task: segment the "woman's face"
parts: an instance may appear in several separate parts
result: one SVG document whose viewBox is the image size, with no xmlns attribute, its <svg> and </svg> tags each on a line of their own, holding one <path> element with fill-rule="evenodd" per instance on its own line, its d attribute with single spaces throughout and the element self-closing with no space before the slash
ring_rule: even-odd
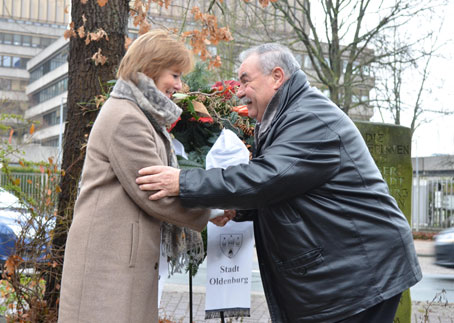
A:
<svg viewBox="0 0 454 323">
<path fill-rule="evenodd" d="M 169 69 L 164 69 L 160 75 L 155 82 L 157 88 L 165 95 L 170 98 L 171 98 L 173 94 L 177 91 L 181 90 L 182 86 L 181 77 L 181 72 L 180 72 L 173 68 L 167 68 Z"/>
</svg>

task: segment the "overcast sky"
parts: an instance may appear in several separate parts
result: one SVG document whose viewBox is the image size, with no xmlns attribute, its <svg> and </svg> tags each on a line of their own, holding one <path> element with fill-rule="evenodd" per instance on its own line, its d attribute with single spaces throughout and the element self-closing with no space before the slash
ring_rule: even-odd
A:
<svg viewBox="0 0 454 323">
<path fill-rule="evenodd" d="M 449 5 L 442 11 L 445 17 L 439 40 L 444 46 L 440 53 L 443 57 L 434 58 L 431 63 L 429 82 L 427 84 L 427 88 L 432 92 L 424 94 L 423 107 L 433 109 L 439 109 L 448 110 L 454 113 L 454 44 L 453 40 L 454 32 L 454 1 L 450 1 Z M 414 133 L 412 145 L 412 156 L 429 156 L 439 154 L 454 154 L 454 115 L 449 116 L 437 114 L 425 114 L 425 118 L 432 121 L 422 124 Z M 402 124 L 406 126 L 410 124 L 408 113 L 403 119 Z M 424 24 L 420 23 L 420 25 L 409 27 L 416 32 L 421 28 L 424 28 Z M 377 112 L 372 120 L 382 122 Z M 413 101 L 412 94 L 407 92 L 409 102 Z M 417 92 L 413 92 L 414 97 Z M 408 82 L 412 81 L 411 77 Z M 389 118 L 387 121 L 392 122 Z"/>
</svg>

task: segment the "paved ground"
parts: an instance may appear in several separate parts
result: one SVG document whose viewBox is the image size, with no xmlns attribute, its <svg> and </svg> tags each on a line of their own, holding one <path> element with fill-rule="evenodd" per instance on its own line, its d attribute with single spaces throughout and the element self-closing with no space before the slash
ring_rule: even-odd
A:
<svg viewBox="0 0 454 323">
<path fill-rule="evenodd" d="M 167 284 L 164 289 L 161 302 L 160 315 L 162 319 L 168 319 L 167 323 L 171 322 L 180 323 L 189 323 L 189 293 L 186 286 L 181 284 Z M 445 306 L 437 302 L 430 304 L 426 302 L 413 302 L 412 315 L 412 323 L 454 323 L 454 300 L 450 300 L 453 303 L 449 303 Z M 424 274 L 441 275 L 447 275 L 454 276 L 454 269 L 440 267 L 433 264 L 433 241 L 415 241 L 415 244 L 419 258 L 420 263 Z M 252 292 L 251 299 L 251 317 L 237 320 L 235 319 L 225 319 L 225 322 L 262 323 L 270 322 L 268 311 L 264 295 L 260 292 Z M 193 322 L 220 322 L 220 319 L 204 320 L 205 298 L 205 288 L 200 286 L 195 286 L 193 292 Z M 4 318 L 0 318 L 0 323 L 5 323 Z M 428 320 L 424 320 L 427 314 Z"/>
<path fill-rule="evenodd" d="M 189 323 L 189 294 L 185 285 L 167 284 L 164 288 L 161 303 L 160 313 L 162 318 L 166 318 L 172 322 L 185 323 Z M 454 323 L 454 303 L 449 303 L 445 306 L 437 302 L 430 304 L 426 302 L 413 302 L 412 313 L 412 323 L 424 323 L 428 322 L 433 323 Z M 421 266 L 424 274 L 445 275 L 454 275 L 454 270 L 437 266 L 433 264 L 433 242 L 417 240 L 415 243 Z M 268 311 L 264 295 L 260 292 L 253 292 L 251 298 L 251 318 L 235 319 L 226 319 L 225 322 L 263 323 L 270 322 Z M 193 292 L 193 322 L 220 322 L 220 319 L 204 320 L 205 296 L 205 288 L 196 285 Z M 428 321 L 424 320 L 427 314 Z"/>
<path fill-rule="evenodd" d="M 431 304 L 427 302 L 413 302 L 413 306 L 412 310 L 413 314 L 412 321 L 413 323 L 428 322 L 433 323 L 437 322 L 442 323 L 454 323 L 454 299 L 448 299 L 448 303 L 444 305 L 438 300 Z M 421 267 L 424 275 L 430 274 L 433 275 L 444 275 L 454 277 L 454 269 L 441 267 L 434 264 L 434 241 L 428 241 L 416 240 L 415 245 Z M 424 321 L 426 314 L 428 317 L 428 321 Z"/>
<path fill-rule="evenodd" d="M 180 286 L 176 285 L 168 285 L 163 293 L 161 304 L 160 315 L 160 319 L 167 319 L 172 322 L 185 323 L 189 323 L 189 293 L 181 290 Z M 454 303 L 450 303 L 445 306 L 438 303 L 433 304 L 429 304 L 422 302 L 413 302 L 412 311 L 412 323 L 454 323 Z M 264 295 L 256 293 L 251 296 L 251 317 L 240 319 L 225 319 L 225 322 L 263 323 L 270 322 L 268 311 Z M 204 320 L 205 296 L 204 292 L 193 292 L 193 322 L 220 322 L 220 319 Z M 425 320 L 426 314 L 428 321 Z"/>
</svg>

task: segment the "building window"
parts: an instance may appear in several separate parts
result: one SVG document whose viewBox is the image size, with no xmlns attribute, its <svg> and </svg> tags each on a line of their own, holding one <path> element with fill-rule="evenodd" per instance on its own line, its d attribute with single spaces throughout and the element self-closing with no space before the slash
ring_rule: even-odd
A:
<svg viewBox="0 0 454 323">
<path fill-rule="evenodd" d="M 304 66 L 305 69 L 313 69 L 313 66 L 309 56 L 307 55 L 305 55 Z"/>
<path fill-rule="evenodd" d="M 13 37 L 13 44 L 16 46 L 21 46 L 22 42 L 22 41 L 21 37 L 22 38 L 20 34 L 14 34 Z"/>
<path fill-rule="evenodd" d="M 13 42 L 13 35 L 11 34 L 4 34 L 3 37 L 4 35 L 3 39 L 3 43 L 7 45 L 11 45 Z"/>
<path fill-rule="evenodd" d="M 368 94 L 353 94 L 352 97 L 352 103 L 356 104 L 367 105 L 369 104 L 369 98 Z"/>
<path fill-rule="evenodd" d="M 129 31 L 128 33 L 128 37 L 132 40 L 134 40 L 138 38 L 138 34 L 137 32 L 133 32 Z"/>
<path fill-rule="evenodd" d="M 17 79 L 0 78 L 0 90 L 14 91 L 18 91 L 20 92 L 25 91 L 26 86 L 28 81 Z"/>
<path fill-rule="evenodd" d="M 55 39 L 49 38 L 41 38 L 41 48 L 44 48 L 49 46 L 54 40 Z"/>
<path fill-rule="evenodd" d="M 0 67 L 6 67 L 10 68 L 11 67 L 15 68 L 24 69 L 26 68 L 26 65 L 29 59 L 27 58 L 19 57 L 15 56 L 3 55 L 4 56 L 0 56 Z"/>
<path fill-rule="evenodd" d="M 59 137 L 55 138 L 44 140 L 41 141 L 41 145 L 43 146 L 58 147 L 59 139 L 57 138 Z"/>
<path fill-rule="evenodd" d="M 46 74 L 67 62 L 68 54 L 68 49 L 69 48 L 65 47 L 53 56 L 44 61 L 44 62 L 31 71 L 30 72 L 30 82 L 33 82 L 41 77 Z"/>
<path fill-rule="evenodd" d="M 17 57 L 12 57 L 12 67 L 16 68 L 20 68 L 21 64 L 21 58 Z"/>
<path fill-rule="evenodd" d="M 11 56 L 2 56 L 2 65 L 0 66 L 5 67 L 11 67 Z"/>
<path fill-rule="evenodd" d="M 41 47 L 40 44 L 41 40 L 40 37 L 34 36 L 32 36 L 32 47 L 38 48 L 36 47 Z"/>
<path fill-rule="evenodd" d="M 46 126 L 51 126 L 56 125 L 60 123 L 60 107 L 57 107 L 57 108 L 43 115 L 43 125 Z M 62 122 L 66 122 L 67 110 L 67 106 L 65 103 L 63 106 L 63 115 Z"/>
<path fill-rule="evenodd" d="M 360 72 L 360 63 L 356 61 L 354 61 L 353 64 L 353 71 L 352 69 L 353 74 L 360 74 L 361 70 Z"/>
<path fill-rule="evenodd" d="M 3 90 L 11 90 L 12 82 L 12 80 L 10 79 L 4 79 L 0 78 L 0 89 Z"/>
<path fill-rule="evenodd" d="M 297 53 L 297 54 L 294 55 L 296 60 L 300 65 L 301 67 L 302 63 L 302 55 Z"/>
<path fill-rule="evenodd" d="M 328 57 L 324 57 L 324 60 L 326 64 L 330 69 L 331 67 L 330 61 Z"/>
<path fill-rule="evenodd" d="M 361 66 L 360 68 L 360 62 L 356 61 L 355 60 L 352 64 L 352 73 L 355 74 L 359 74 L 361 71 L 366 73 L 367 75 L 370 73 L 369 68 L 369 66 Z M 343 63 L 343 73 L 345 73 L 347 67 L 348 61 L 344 60 Z"/>
<path fill-rule="evenodd" d="M 12 80 L 12 85 L 11 90 L 16 91 L 23 91 L 26 89 L 22 88 L 21 87 L 21 82 L 23 82 L 17 79 L 14 80 Z"/>
<path fill-rule="evenodd" d="M 46 126 L 50 126 L 54 125 L 58 123 L 57 120 L 57 115 L 56 110 L 55 110 L 51 112 L 43 115 L 43 124 Z"/>
<path fill-rule="evenodd" d="M 22 38 L 22 45 L 28 47 L 32 46 L 31 45 L 32 36 L 31 38 L 31 36 L 24 35 Z"/>
<path fill-rule="evenodd" d="M 0 44 L 19 46 L 29 47 L 42 48 L 49 46 L 53 42 L 55 41 L 55 38 L 43 37 L 25 35 L 12 33 L 4 33 L 0 32 Z"/>
<path fill-rule="evenodd" d="M 25 91 L 26 89 L 26 87 L 28 83 L 28 81 L 23 80 L 21 81 L 20 82 L 20 89 L 21 91 Z"/>
<path fill-rule="evenodd" d="M 30 73 L 30 83 L 31 83 L 40 78 L 41 76 L 42 78 L 43 73 L 43 69 L 41 68 L 37 68 L 39 69 L 36 69 L 31 72 Z"/>
<path fill-rule="evenodd" d="M 67 91 L 67 78 L 64 78 L 44 88 L 40 91 L 32 95 L 31 103 L 32 105 L 36 105 L 48 100 L 66 91 Z"/>
</svg>

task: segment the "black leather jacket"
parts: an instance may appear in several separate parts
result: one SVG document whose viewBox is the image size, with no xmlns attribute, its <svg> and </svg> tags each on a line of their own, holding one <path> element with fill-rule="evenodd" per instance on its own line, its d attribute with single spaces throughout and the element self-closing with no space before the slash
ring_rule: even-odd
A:
<svg viewBox="0 0 454 323">
<path fill-rule="evenodd" d="M 212 207 L 228 209 L 253 210 L 245 213 L 253 214 L 255 237 L 262 280 L 273 322 L 334 322 L 353 315 L 401 292 L 416 284 L 422 277 L 414 247 L 410 227 L 397 205 L 370 154 L 367 147 L 355 125 L 342 111 L 316 89 L 310 87 L 303 71 L 297 71 L 278 91 L 268 106 L 259 129 L 256 129 L 256 145 L 253 158 L 249 164 L 234 166 L 226 169 L 196 170 L 182 170 L 180 176 L 180 196 L 185 207 Z"/>
</svg>

